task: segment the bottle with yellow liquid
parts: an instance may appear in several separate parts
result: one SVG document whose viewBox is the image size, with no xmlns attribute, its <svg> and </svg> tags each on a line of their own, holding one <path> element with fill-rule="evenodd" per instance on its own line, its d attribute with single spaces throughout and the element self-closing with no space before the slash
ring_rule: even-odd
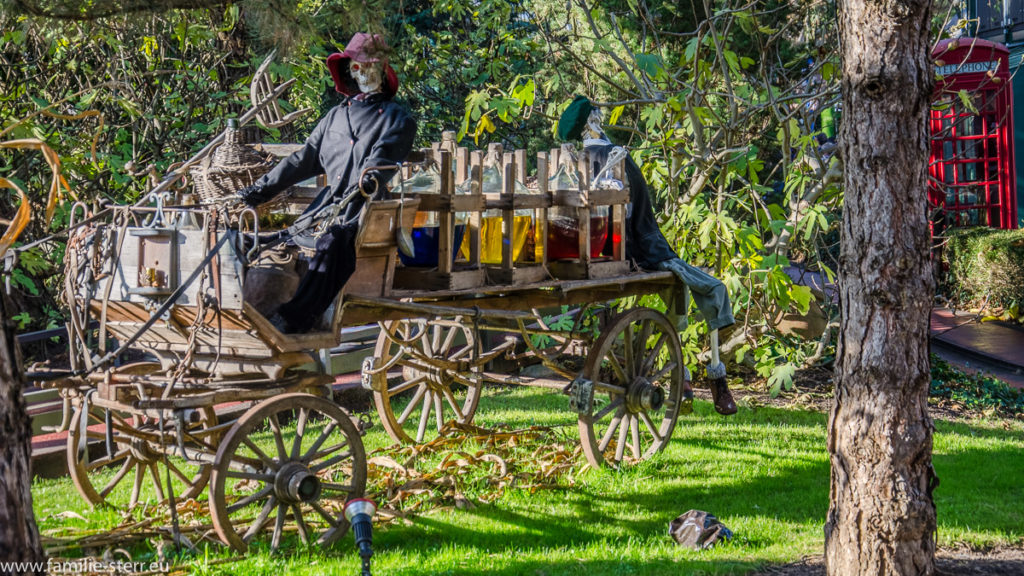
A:
<svg viewBox="0 0 1024 576">
<path fill-rule="evenodd" d="M 496 215 L 488 215 L 489 211 L 484 214 L 481 220 L 481 261 L 486 264 L 501 264 L 504 239 L 503 220 L 499 210 Z M 512 253 L 514 261 L 518 262 L 523 256 L 524 247 L 533 227 L 533 214 L 526 210 L 516 212 L 513 218 L 512 229 L 513 248 Z M 468 245 L 464 242 L 462 248 L 468 252 Z M 517 212 L 527 212 L 527 214 L 521 215 Z"/>
<path fill-rule="evenodd" d="M 481 251 L 480 258 L 482 263 L 494 265 L 502 264 L 502 251 L 505 240 L 504 225 L 501 210 L 491 209 L 482 213 L 480 227 Z M 533 234 L 534 226 L 533 210 L 516 210 L 512 220 L 512 256 L 515 263 L 525 258 L 532 261 L 534 255 L 524 253 L 524 248 L 529 237 Z M 499 167 L 492 162 L 484 168 L 482 176 L 482 194 L 501 194 L 504 189 L 503 175 Z M 519 195 L 532 193 L 523 183 L 516 180 L 513 186 L 514 194 Z M 466 235 L 460 248 L 461 257 L 469 259 L 469 236 Z M 474 183 L 468 180 L 462 185 L 469 188 Z"/>
</svg>

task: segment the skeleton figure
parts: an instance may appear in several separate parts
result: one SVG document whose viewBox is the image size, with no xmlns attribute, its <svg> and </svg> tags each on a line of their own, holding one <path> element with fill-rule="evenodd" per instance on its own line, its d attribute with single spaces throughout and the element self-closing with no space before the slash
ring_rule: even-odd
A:
<svg viewBox="0 0 1024 576">
<path fill-rule="evenodd" d="M 345 101 L 331 109 L 317 125 L 301 149 L 284 159 L 269 174 L 238 193 L 246 204 L 256 206 L 271 199 L 294 184 L 321 174 L 327 176 L 327 185 L 313 201 L 300 218 L 332 214 L 332 208 L 340 211 L 323 225 L 324 229 L 315 239 L 314 253 L 292 299 L 282 305 L 269 319 L 282 332 L 306 332 L 313 327 L 355 270 L 355 241 L 359 215 L 366 199 L 383 190 L 395 170 L 386 168 L 404 160 L 412 148 L 417 128 L 415 122 L 404 108 L 392 100 L 398 88 L 398 79 L 387 60 L 388 46 L 379 35 L 356 33 L 343 52 L 329 55 L 327 64 L 337 91 L 347 97 Z M 303 238 L 299 235 L 291 239 L 302 246 Z"/>
<path fill-rule="evenodd" d="M 378 62 L 361 63 L 353 59 L 349 64 L 349 71 L 351 76 L 356 82 L 361 93 L 366 94 L 374 94 L 380 92 L 382 83 L 383 66 Z"/>
<path fill-rule="evenodd" d="M 716 410 L 724 416 L 738 411 L 727 385 L 725 367 L 719 357 L 718 330 L 734 324 L 730 301 L 724 283 L 680 259 L 664 237 L 658 226 L 646 181 L 636 163 L 626 154 L 624 171 L 630 188 L 630 203 L 627 209 L 627 256 L 643 269 L 672 271 L 689 288 L 694 300 L 709 326 L 712 358 L 706 369 Z M 618 147 L 614 146 L 603 132 L 601 111 L 582 96 L 577 96 L 559 119 L 558 135 L 564 142 L 583 138 L 583 145 L 596 166 L 604 166 Z"/>
</svg>

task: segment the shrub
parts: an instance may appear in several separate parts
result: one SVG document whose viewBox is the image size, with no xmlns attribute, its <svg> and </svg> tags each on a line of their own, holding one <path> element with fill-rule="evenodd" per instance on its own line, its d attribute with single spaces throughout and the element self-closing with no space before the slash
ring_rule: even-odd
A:
<svg viewBox="0 0 1024 576">
<path fill-rule="evenodd" d="M 968 374 L 950 365 L 933 354 L 931 360 L 931 382 L 929 395 L 935 401 L 961 410 L 994 411 L 1000 414 L 1011 417 L 1024 414 L 1024 390 L 1015 389 L 997 378 L 983 374 Z"/>
<path fill-rule="evenodd" d="M 948 297 L 961 304 L 974 304 L 989 308 L 1010 308 L 1024 304 L 1024 229 L 1014 230 L 998 230 L 978 227 L 953 231 L 944 250 L 944 257 L 949 273 L 945 281 Z"/>
</svg>

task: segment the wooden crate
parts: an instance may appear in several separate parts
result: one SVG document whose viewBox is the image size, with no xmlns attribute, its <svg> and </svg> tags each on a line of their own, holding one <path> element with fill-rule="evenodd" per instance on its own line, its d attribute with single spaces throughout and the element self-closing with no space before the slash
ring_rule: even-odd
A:
<svg viewBox="0 0 1024 576">
<path fill-rule="evenodd" d="M 416 198 L 407 198 L 403 200 L 396 199 L 375 201 L 368 204 L 362 215 L 356 240 L 356 266 L 353 274 L 346 283 L 343 290 L 345 295 L 379 296 L 391 296 L 398 260 L 395 236 L 400 226 L 410 229 L 420 200 Z M 399 211 L 399 206 L 404 203 L 404 207 Z"/>
<path fill-rule="evenodd" d="M 623 190 L 594 189 L 593 184 L 597 175 L 589 153 L 582 151 L 578 153 L 576 166 L 579 185 L 577 190 L 547 190 L 548 180 L 556 173 L 563 151 L 556 149 L 547 154 L 539 153 L 538 158 L 538 180 L 543 191 L 551 196 L 551 206 L 574 210 L 579 226 L 577 258 L 553 260 L 548 259 L 548 219 L 545 217 L 545 229 L 541 237 L 545 240 L 544 261 L 547 268 L 555 278 L 572 280 L 609 278 L 629 273 L 630 265 L 626 258 L 626 207 L 629 201 L 629 191 L 622 162 L 613 169 L 612 177 L 624 183 Z M 612 237 L 612 252 L 594 258 L 591 254 L 591 214 L 602 205 L 609 207 L 608 235 Z"/>
<path fill-rule="evenodd" d="M 439 194 L 419 194 L 419 212 L 435 213 L 439 223 L 438 264 L 433 268 L 406 266 L 399 265 L 394 272 L 394 286 L 396 290 L 459 290 L 482 286 L 485 281 L 485 272 L 479 261 L 479 228 L 467 223 L 464 233 L 471 247 L 469 258 L 464 260 L 456 260 L 460 246 L 455 244 L 457 213 L 470 213 L 470 221 L 479 221 L 479 214 L 484 206 L 483 196 L 477 191 L 471 194 L 455 194 L 455 188 L 469 178 L 470 156 L 467 148 L 456 148 L 453 133 L 445 132 L 442 143 L 437 143 L 422 152 L 428 160 L 437 164 L 441 178 L 441 189 Z"/>
</svg>

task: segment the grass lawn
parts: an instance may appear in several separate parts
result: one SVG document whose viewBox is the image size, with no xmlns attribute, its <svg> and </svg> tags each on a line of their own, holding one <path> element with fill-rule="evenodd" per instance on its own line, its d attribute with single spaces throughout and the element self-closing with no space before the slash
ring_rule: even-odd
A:
<svg viewBox="0 0 1024 576">
<path fill-rule="evenodd" d="M 714 414 L 709 403 L 697 401 L 695 414 L 681 418 L 669 447 L 657 457 L 621 471 L 591 470 L 576 475 L 574 485 L 542 491 L 507 490 L 501 499 L 469 509 L 437 510 L 375 530 L 375 575 L 584 575 L 747 574 L 766 564 L 790 562 L 823 551 L 823 525 L 828 503 L 829 467 L 825 443 L 825 413 L 768 407 L 744 408 L 731 419 Z M 938 509 L 940 545 L 966 544 L 972 547 L 1024 546 L 1024 422 L 978 420 L 969 422 L 936 422 L 934 461 L 942 485 L 934 492 Z M 270 554 L 265 539 L 239 561 L 215 564 L 233 554 L 211 544 L 204 554 L 180 561 L 198 574 L 357 574 L 359 563 L 349 534 L 333 550 L 305 549 L 295 539 L 278 554 Z M 545 389 L 489 389 L 481 401 L 476 423 L 486 426 L 502 423 L 517 428 L 538 425 L 565 426 L 565 433 L 575 438 L 576 428 L 565 398 Z M 105 529 L 121 523 L 120 515 L 110 510 L 91 511 L 78 495 L 69 478 L 37 481 L 33 486 L 37 519 L 43 532 L 65 529 Z M 670 520 L 694 507 L 717 515 L 736 534 L 732 542 L 707 551 L 686 550 L 676 546 L 666 532 Z M 390 444 L 378 425 L 364 438 L 368 451 Z M 139 560 L 153 558 L 148 546 L 132 550 Z M 64 512 L 81 514 L 84 521 Z"/>
</svg>

